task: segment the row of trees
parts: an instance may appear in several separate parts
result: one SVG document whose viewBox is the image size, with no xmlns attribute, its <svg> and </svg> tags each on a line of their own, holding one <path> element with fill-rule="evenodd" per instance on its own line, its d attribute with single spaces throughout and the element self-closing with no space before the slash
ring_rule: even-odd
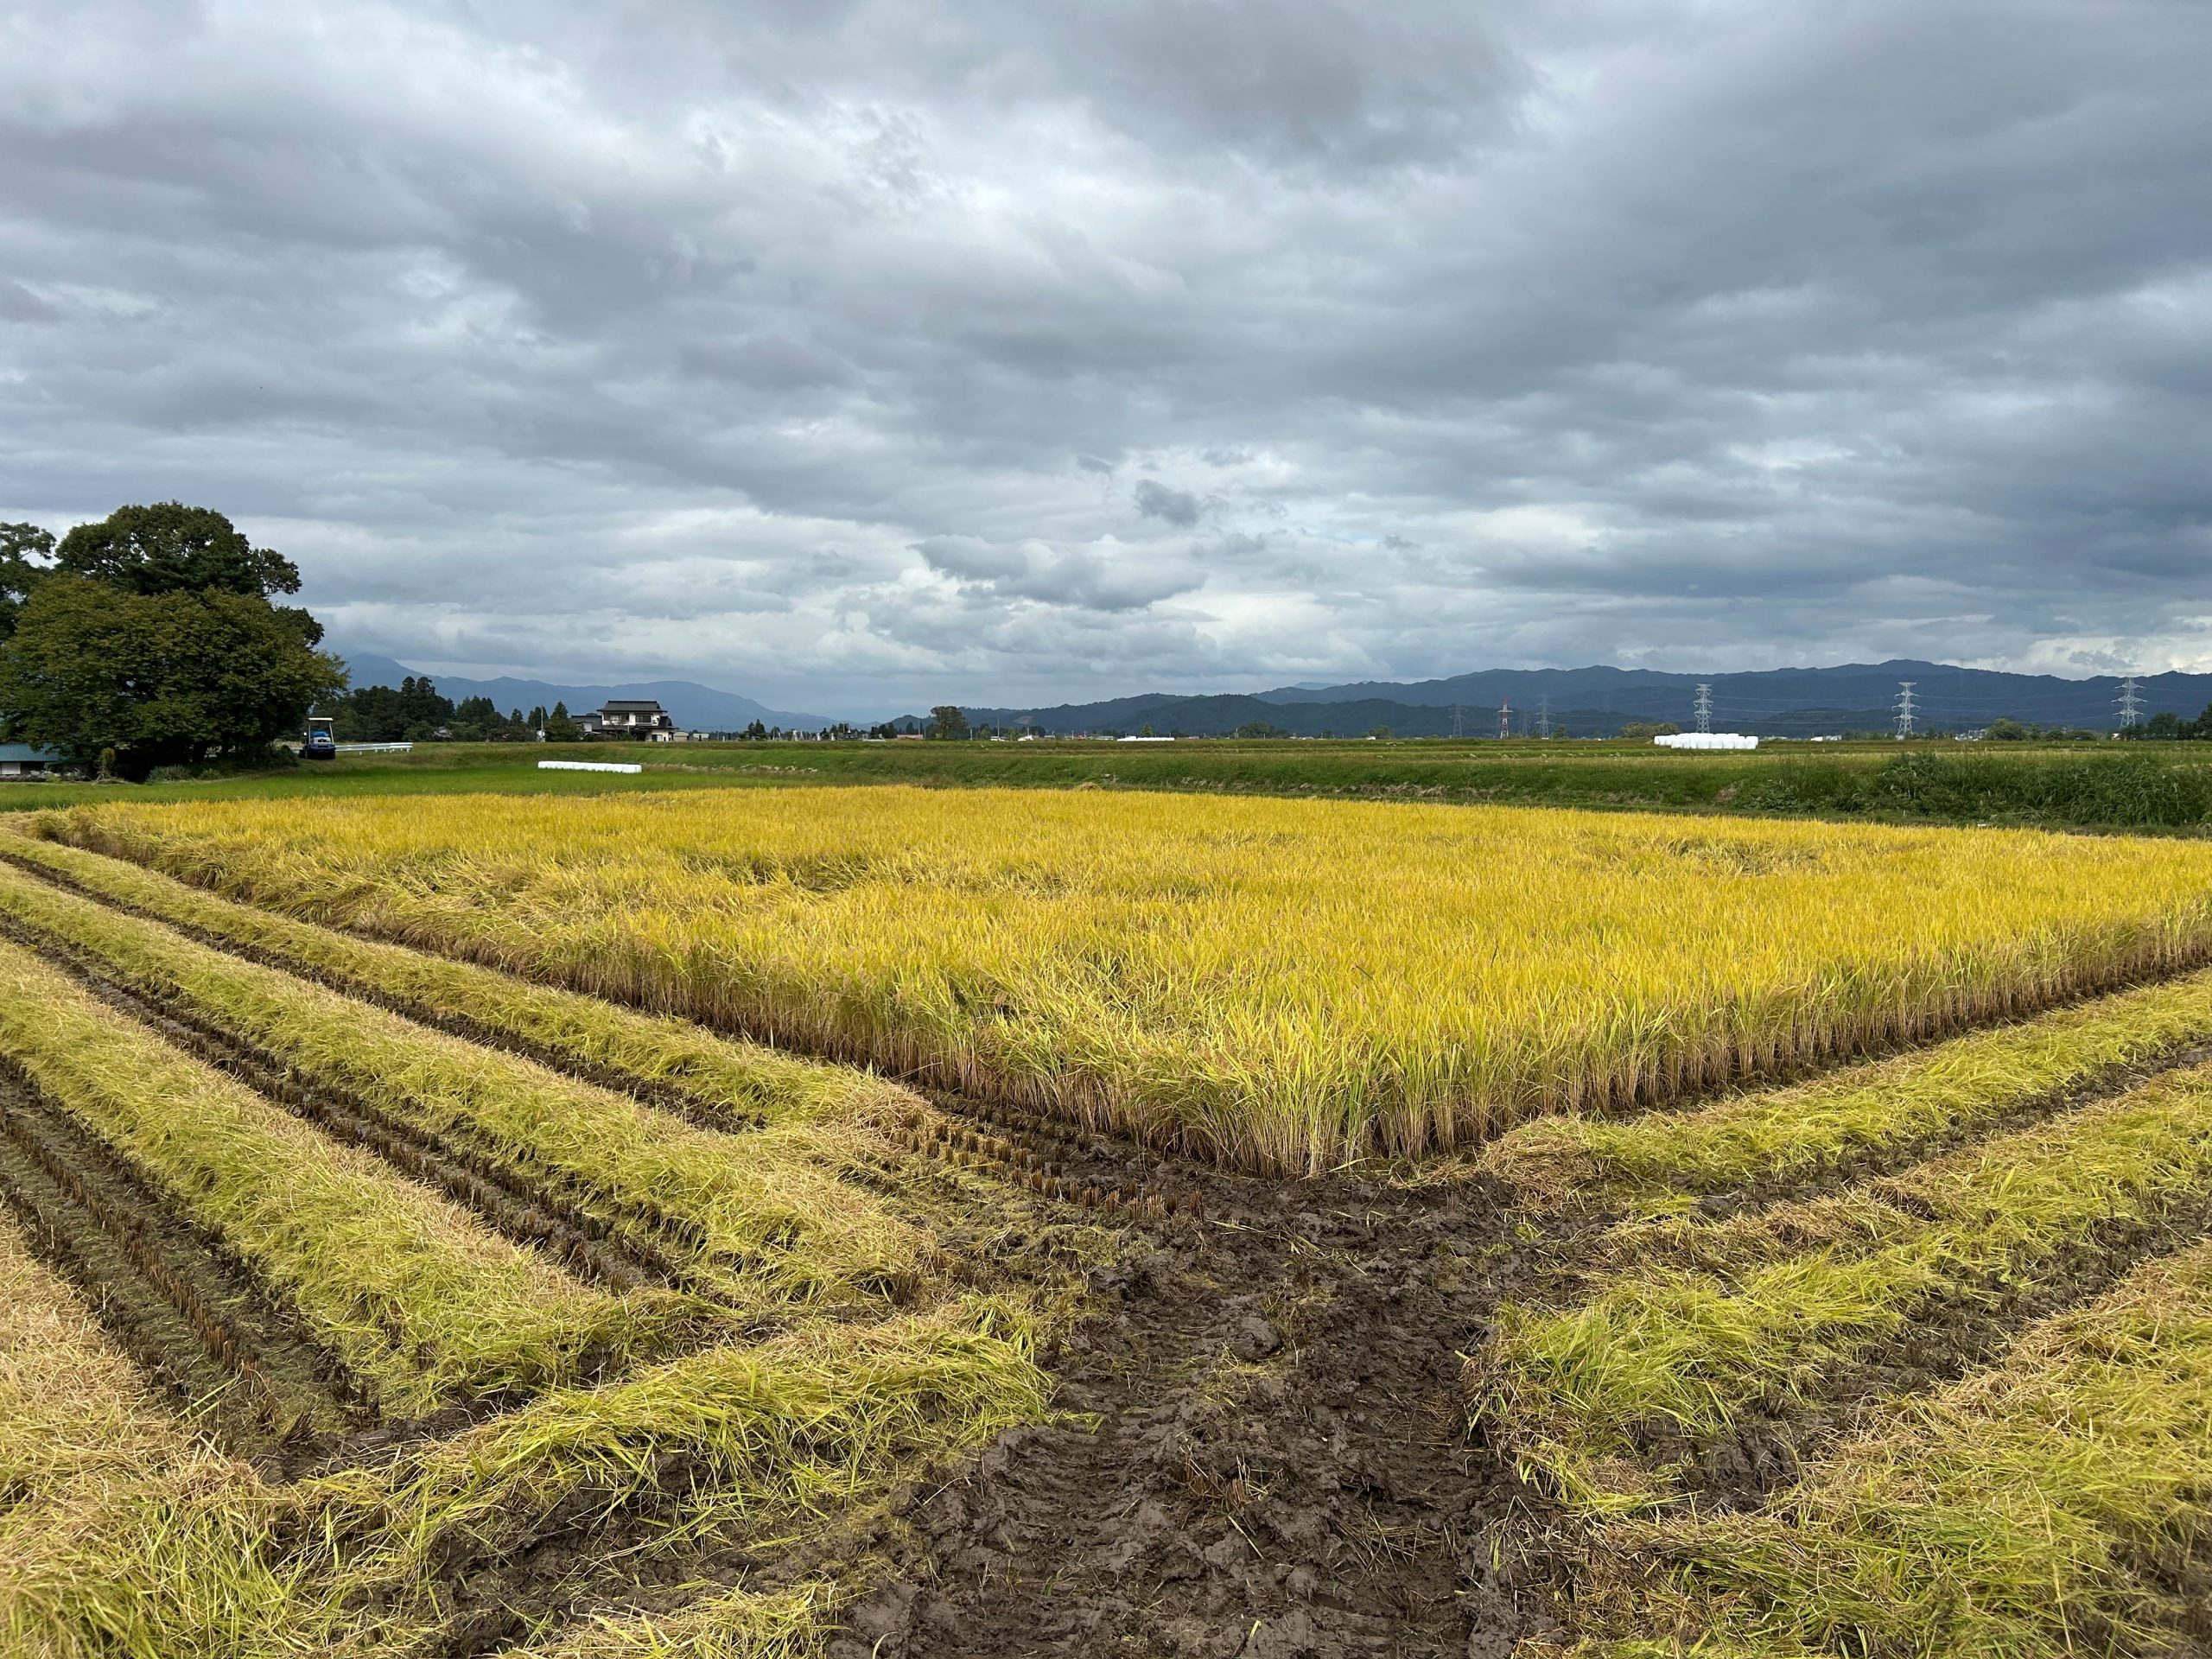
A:
<svg viewBox="0 0 2212 1659">
<path fill-rule="evenodd" d="M 502 714 L 490 698 L 480 696 L 455 702 L 438 692 L 432 677 L 404 677 L 397 688 L 370 685 L 321 701 L 314 712 L 332 717 L 334 735 L 341 742 L 433 741 L 533 741 L 542 729 L 550 741 L 575 741 L 582 733 L 563 702 Z"/>
<path fill-rule="evenodd" d="M 2177 714 L 2163 712 L 2152 715 L 2148 721 L 2122 730 L 2122 738 L 2140 741 L 2212 741 L 2212 705 L 2209 707 L 2194 720 L 2184 720 Z"/>
<path fill-rule="evenodd" d="M 60 539 L 35 524 L 0 524 L 0 740 L 29 743 L 130 779 L 143 779 L 158 766 L 263 757 L 278 737 L 297 733 L 311 702 L 345 686 L 343 665 L 319 648 L 324 631 L 304 608 L 275 603 L 273 596 L 297 593 L 301 575 L 289 558 L 251 544 L 222 514 L 173 502 L 121 508 L 100 522 L 78 525 Z"/>
</svg>

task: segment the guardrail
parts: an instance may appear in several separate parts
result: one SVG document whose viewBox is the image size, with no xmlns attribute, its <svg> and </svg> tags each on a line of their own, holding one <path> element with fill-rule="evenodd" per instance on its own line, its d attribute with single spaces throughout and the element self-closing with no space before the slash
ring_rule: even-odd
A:
<svg viewBox="0 0 2212 1659">
<path fill-rule="evenodd" d="M 414 746 L 410 741 L 397 742 L 336 744 L 334 752 L 340 753 L 410 753 Z"/>
</svg>

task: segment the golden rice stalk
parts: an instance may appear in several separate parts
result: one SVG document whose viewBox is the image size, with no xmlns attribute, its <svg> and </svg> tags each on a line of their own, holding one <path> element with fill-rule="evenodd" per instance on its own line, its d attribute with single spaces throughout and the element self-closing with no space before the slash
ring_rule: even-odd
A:
<svg viewBox="0 0 2212 1659">
<path fill-rule="evenodd" d="M 2032 1281 L 2050 1261 L 2118 1224 L 2158 1224 L 2212 1189 L 2212 1063 L 2161 1077 L 2121 1096 L 1933 1161 L 1866 1187 L 1703 1229 L 1677 1222 L 1624 1230 L 1618 1259 L 1643 1263 L 1605 1281 L 1587 1302 L 1557 1312 L 1505 1308 L 1497 1336 L 1471 1368 L 1471 1386 L 1514 1452 L 1582 1509 L 1623 1512 L 1663 1501 L 1682 1467 L 1641 1470 L 1634 1457 L 1638 1438 L 1661 1428 L 1694 1445 L 1713 1441 L 1761 1399 L 1817 1389 L 1823 1376 L 1894 1334 L 1939 1298 Z"/>
<path fill-rule="evenodd" d="M 2212 953 L 2212 847 L 2196 842 L 1541 810 L 1026 791 L 796 789 L 583 798 L 495 796 L 113 804 L 41 816 L 38 830 L 264 906 L 779 1044 L 1050 1109 L 1264 1171 L 1313 1171 L 1376 1153 L 1416 1154 L 1478 1141 L 1548 1111 L 1606 1112 L 1831 1057 L 1917 1041 L 2201 963 Z"/>
<path fill-rule="evenodd" d="M 340 1086 L 378 1109 L 442 1137 L 468 1136 L 689 1265 L 723 1280 L 745 1300 L 756 1283 L 796 1296 L 873 1290 L 915 1280 L 931 1253 L 925 1236 L 825 1164 L 814 1126 L 799 1123 L 735 1135 L 698 1128 L 669 1113 L 502 1052 L 437 1033 L 385 1010 L 187 939 L 165 925 L 117 912 L 0 863 L 0 916 L 88 953 L 135 989 L 179 1002 L 312 1080 Z"/>
<path fill-rule="evenodd" d="M 1714 1649 L 1750 1653 L 1990 1656 L 1992 1659 L 2056 1659 L 2071 1654 L 2193 1652 L 2203 1637 L 2202 1560 L 2212 1538 L 2212 1243 L 2143 1266 L 2100 1300 L 2032 1327 L 1998 1365 L 1934 1393 L 1905 1400 L 1764 1513 L 1616 1523 L 1605 1527 L 1589 1556 L 1601 1582 L 1584 1603 L 1612 1627 L 1709 1629 Z"/>
<path fill-rule="evenodd" d="M 129 862 L 19 835 L 0 835 L 0 856 L 34 867 L 76 887 L 272 960 L 278 965 L 410 1013 L 424 1010 L 463 1017 L 474 1030 L 671 1095 L 709 1121 L 878 1124 L 916 1108 L 913 1094 L 868 1071 L 820 1063 L 717 1035 L 671 1015 L 652 1015 L 468 963 L 292 920 L 264 909 L 232 902 Z"/>
<path fill-rule="evenodd" d="M 373 1384 L 384 1408 L 402 1417 L 423 1414 L 446 1400 L 545 1384 L 572 1375 L 585 1358 L 649 1348 L 699 1317 L 690 1300 L 656 1291 L 617 1298 L 578 1282 L 537 1256 L 485 1232 L 463 1211 L 395 1175 L 372 1155 L 335 1144 L 240 1084 L 166 1045 L 95 1000 L 67 976 L 15 945 L 0 944 L 0 1052 L 200 1225 L 216 1234 L 292 1301 L 308 1329 Z"/>
<path fill-rule="evenodd" d="M 2074 1093 L 2203 1043 L 2212 1033 L 2212 974 L 2126 991 L 1787 1087 L 1738 1093 L 1693 1111 L 1649 1114 L 1624 1121 L 1560 1116 L 1524 1124 L 1483 1149 L 1475 1166 L 1510 1184 L 1524 1203 L 1545 1209 L 1658 1213 L 1686 1207 L 1696 1196 L 1766 1183 L 1818 1179 L 1854 1158 L 1893 1149 Z"/>
</svg>

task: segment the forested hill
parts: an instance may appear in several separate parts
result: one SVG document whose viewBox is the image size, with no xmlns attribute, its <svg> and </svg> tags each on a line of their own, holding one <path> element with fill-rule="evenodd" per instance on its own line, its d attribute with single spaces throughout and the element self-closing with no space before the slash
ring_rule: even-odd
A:
<svg viewBox="0 0 2212 1659">
<path fill-rule="evenodd" d="M 1148 723 L 1157 732 L 1214 736 L 1262 721 L 1300 735 L 1355 735 L 1385 725 L 1397 735 L 1494 734 L 1503 703 L 1516 734 L 1542 715 L 1576 736 L 1610 734 L 1629 721 L 1670 721 L 1690 728 L 1698 683 L 1711 685 L 1713 729 L 1799 736 L 1890 728 L 1901 682 L 1910 680 L 1920 728 L 1975 729 L 2003 716 L 2039 726 L 2107 729 L 2117 724 L 2121 682 L 2113 676 L 2073 679 L 1897 660 L 1880 664 L 1698 675 L 1601 667 L 1569 670 L 1488 671 L 1419 683 L 1285 688 L 1252 695 L 1190 696 L 1156 694 L 1042 709 L 966 709 L 970 721 L 1052 732 L 1135 732 Z M 2139 679 L 2142 715 L 2168 712 L 2192 719 L 2212 703 L 2212 676 L 2169 673 Z"/>
</svg>

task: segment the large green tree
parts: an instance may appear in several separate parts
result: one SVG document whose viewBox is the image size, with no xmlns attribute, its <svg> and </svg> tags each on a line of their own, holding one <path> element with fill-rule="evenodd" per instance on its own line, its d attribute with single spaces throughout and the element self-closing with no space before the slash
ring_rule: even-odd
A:
<svg viewBox="0 0 2212 1659">
<path fill-rule="evenodd" d="M 322 629 L 303 609 L 271 605 L 269 594 L 296 591 L 299 573 L 282 555 L 255 548 L 219 513 L 172 503 L 122 509 L 98 524 L 79 525 L 61 540 L 50 565 L 36 563 L 53 544 L 23 537 L 0 543 L 0 601 L 13 627 L 0 634 L 0 737 L 55 749 L 87 761 L 110 750 L 123 777 L 142 778 L 156 766 L 252 754 L 300 726 L 315 699 L 343 688 L 343 667 L 317 649 Z"/>
</svg>

